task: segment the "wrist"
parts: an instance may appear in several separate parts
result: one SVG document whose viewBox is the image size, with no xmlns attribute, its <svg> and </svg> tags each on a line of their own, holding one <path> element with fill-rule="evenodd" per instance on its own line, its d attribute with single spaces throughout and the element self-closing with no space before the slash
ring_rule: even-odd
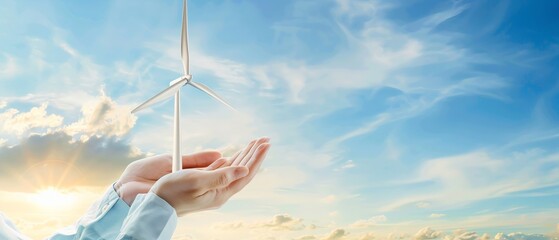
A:
<svg viewBox="0 0 559 240">
<path fill-rule="evenodd" d="M 119 180 L 113 184 L 113 187 L 118 196 L 128 205 L 131 206 L 133 201 L 133 199 L 130 199 L 128 195 L 127 197 L 128 193 L 127 195 L 123 190 L 123 183 Z"/>
<path fill-rule="evenodd" d="M 153 188 L 149 191 L 151 192 L 166 202 L 173 208 L 178 212 L 177 206 L 175 204 L 172 200 L 172 197 L 168 196 L 164 189 L 159 188 L 161 187 L 156 187 L 154 188 Z"/>
<path fill-rule="evenodd" d="M 121 191 L 122 183 L 119 181 L 121 180 L 117 181 L 113 184 L 113 188 L 115 192 L 116 192 L 118 196 L 122 198 L 122 195 L 120 191 Z"/>
</svg>

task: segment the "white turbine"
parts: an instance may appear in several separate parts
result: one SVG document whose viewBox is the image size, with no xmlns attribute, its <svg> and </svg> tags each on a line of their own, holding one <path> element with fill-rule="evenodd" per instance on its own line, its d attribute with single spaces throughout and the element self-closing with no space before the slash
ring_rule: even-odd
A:
<svg viewBox="0 0 559 240">
<path fill-rule="evenodd" d="M 181 57 L 183 65 L 184 75 L 170 82 L 170 86 L 145 102 L 141 104 L 132 111 L 132 114 L 149 107 L 156 103 L 169 98 L 174 94 L 175 98 L 174 105 L 174 132 L 173 136 L 174 138 L 172 160 L 172 171 L 175 172 L 182 169 L 182 160 L 180 148 L 181 143 L 180 136 L 180 88 L 185 85 L 190 85 L 206 93 L 223 104 L 234 110 L 234 108 L 204 84 L 192 81 L 192 76 L 189 72 L 189 59 L 188 42 L 187 21 L 188 17 L 187 6 L 187 0 L 183 0 L 183 7 L 182 31 L 181 38 Z"/>
</svg>

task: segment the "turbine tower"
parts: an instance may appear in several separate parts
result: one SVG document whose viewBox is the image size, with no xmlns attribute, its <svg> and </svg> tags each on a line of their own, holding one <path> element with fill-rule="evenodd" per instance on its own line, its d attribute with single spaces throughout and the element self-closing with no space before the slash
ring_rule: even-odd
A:
<svg viewBox="0 0 559 240">
<path fill-rule="evenodd" d="M 189 85 L 207 94 L 228 107 L 235 110 L 232 106 L 208 87 L 201 83 L 192 81 L 192 76 L 189 71 L 189 61 L 188 38 L 187 24 L 188 20 L 187 0 L 183 0 L 183 12 L 181 38 L 181 56 L 184 74 L 184 75 L 170 82 L 170 86 L 138 106 L 132 110 L 132 114 L 138 112 L 153 105 L 154 104 L 167 99 L 174 95 L 174 118 L 173 141 L 172 168 L 173 173 L 182 169 L 182 157 L 180 149 L 181 145 L 180 122 L 180 91 L 183 86 Z"/>
</svg>

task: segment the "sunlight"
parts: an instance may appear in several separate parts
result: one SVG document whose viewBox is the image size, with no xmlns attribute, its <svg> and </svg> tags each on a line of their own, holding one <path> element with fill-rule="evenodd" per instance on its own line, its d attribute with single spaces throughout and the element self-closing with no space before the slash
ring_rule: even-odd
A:
<svg viewBox="0 0 559 240">
<path fill-rule="evenodd" d="M 56 210 L 65 209 L 71 206 L 75 203 L 75 197 L 73 194 L 65 192 L 61 190 L 54 187 L 47 187 L 47 188 L 37 191 L 35 195 L 32 198 L 33 202 L 45 209 L 50 210 Z"/>
</svg>

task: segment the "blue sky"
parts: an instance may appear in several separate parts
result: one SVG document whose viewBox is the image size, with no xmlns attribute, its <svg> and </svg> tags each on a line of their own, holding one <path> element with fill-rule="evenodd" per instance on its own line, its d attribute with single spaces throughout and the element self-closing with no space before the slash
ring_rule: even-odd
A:
<svg viewBox="0 0 559 240">
<path fill-rule="evenodd" d="M 214 148 L 230 152 L 254 136 L 267 135 L 273 138 L 273 147 L 265 168 L 255 183 L 219 211 L 183 219 L 185 227 L 195 222 L 199 228 L 180 228 L 176 239 L 228 239 L 249 234 L 257 239 L 372 239 L 366 237 L 428 239 L 447 238 L 503 234 L 495 239 L 520 239 L 523 235 L 507 235 L 519 231 L 541 240 L 537 234 L 557 235 L 559 220 L 559 123 L 559 57 L 558 1 L 415 1 L 311 0 L 307 1 L 189 1 L 191 69 L 194 78 L 212 87 L 241 111 L 237 115 L 200 93 L 188 88 L 183 94 L 183 152 Z M 0 153 L 4 166 L 22 171 L 15 149 L 29 149 L 35 139 L 55 153 L 74 147 L 102 150 L 79 153 L 74 167 L 89 173 L 79 185 L 66 180 L 65 187 L 80 189 L 106 186 L 112 179 L 100 179 L 99 174 L 111 169 L 115 178 L 128 162 L 149 154 L 170 152 L 172 111 L 170 101 L 133 117 L 128 111 L 164 87 L 181 73 L 179 54 L 181 1 L 1 1 L 0 17 Z M 50 144 L 63 138 L 68 144 Z"/>
</svg>

